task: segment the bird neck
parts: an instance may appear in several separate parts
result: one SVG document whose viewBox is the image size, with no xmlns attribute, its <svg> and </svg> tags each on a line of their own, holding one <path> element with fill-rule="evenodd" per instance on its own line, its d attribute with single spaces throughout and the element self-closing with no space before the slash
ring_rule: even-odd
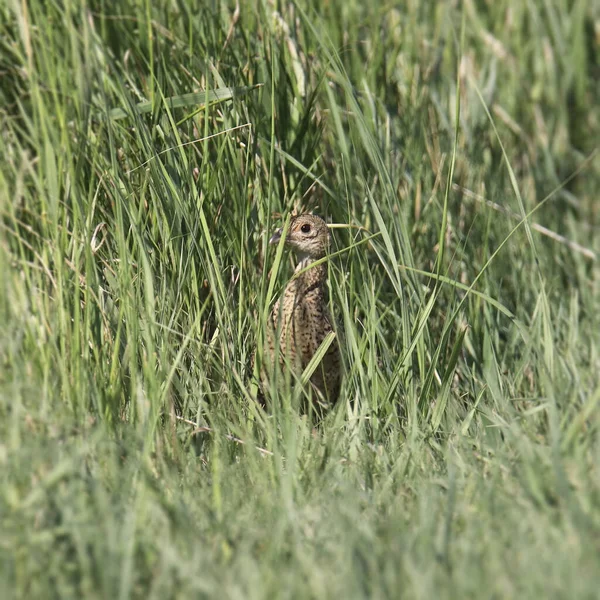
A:
<svg viewBox="0 0 600 600">
<path fill-rule="evenodd" d="M 323 283 L 327 280 L 328 272 L 327 262 L 325 262 L 312 266 L 318 259 L 308 256 L 298 257 L 300 259 L 296 267 L 295 271 L 297 283 L 297 287 L 302 288 L 307 288 L 318 284 Z"/>
</svg>

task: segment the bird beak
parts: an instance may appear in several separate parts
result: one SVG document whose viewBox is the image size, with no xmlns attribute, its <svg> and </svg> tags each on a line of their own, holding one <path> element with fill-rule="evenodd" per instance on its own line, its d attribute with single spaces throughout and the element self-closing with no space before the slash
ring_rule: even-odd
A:
<svg viewBox="0 0 600 600">
<path fill-rule="evenodd" d="M 280 227 L 273 235 L 270 239 L 269 242 L 270 245 L 274 245 L 278 244 L 281 239 L 283 230 Z"/>
</svg>

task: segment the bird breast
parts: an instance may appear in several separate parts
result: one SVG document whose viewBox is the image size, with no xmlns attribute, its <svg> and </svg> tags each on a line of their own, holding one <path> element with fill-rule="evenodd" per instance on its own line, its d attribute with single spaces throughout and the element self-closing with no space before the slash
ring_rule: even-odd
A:
<svg viewBox="0 0 600 600">
<path fill-rule="evenodd" d="M 272 313 L 271 326 L 275 332 L 280 327 L 279 347 L 281 354 L 281 364 L 285 363 L 283 355 L 300 370 L 306 367 L 327 335 L 333 330 L 332 321 L 328 308 L 326 283 L 327 279 L 327 265 L 318 265 L 295 276 L 288 284 L 282 298 L 275 306 Z M 334 340 L 311 378 L 312 384 L 331 402 L 335 402 L 339 392 L 340 370 L 340 360 L 338 342 Z M 274 340 L 271 333 L 269 342 L 272 357 L 275 349 Z M 296 270 L 296 274 L 306 266 L 301 263 Z"/>
</svg>

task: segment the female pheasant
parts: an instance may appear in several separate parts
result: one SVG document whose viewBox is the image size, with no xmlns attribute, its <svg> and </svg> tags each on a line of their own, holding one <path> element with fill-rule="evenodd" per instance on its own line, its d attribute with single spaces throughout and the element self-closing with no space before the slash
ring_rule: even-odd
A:
<svg viewBox="0 0 600 600">
<path fill-rule="evenodd" d="M 334 330 L 332 318 L 329 311 L 327 287 L 328 269 L 326 262 L 311 266 L 316 261 L 326 256 L 330 241 L 330 232 L 324 220 L 314 215 L 304 214 L 292 218 L 284 243 L 296 253 L 298 260 L 294 275 L 287 285 L 282 297 L 275 305 L 269 318 L 267 330 L 267 343 L 264 360 L 273 365 L 278 351 L 280 365 L 284 368 L 289 365 L 299 377 L 316 353 L 324 339 Z M 310 379 L 311 385 L 318 394 L 313 394 L 313 406 L 319 412 L 335 403 L 339 394 L 341 382 L 341 365 L 339 345 L 335 337 Z M 270 244 L 278 244 L 284 231 L 280 228 L 270 239 Z"/>
</svg>

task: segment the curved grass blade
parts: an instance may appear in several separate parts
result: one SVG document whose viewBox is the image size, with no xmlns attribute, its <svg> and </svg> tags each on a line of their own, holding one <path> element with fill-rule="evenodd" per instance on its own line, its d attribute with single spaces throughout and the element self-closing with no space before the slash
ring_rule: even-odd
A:
<svg viewBox="0 0 600 600">
<path fill-rule="evenodd" d="M 197 105 L 200 108 L 213 104 L 233 99 L 260 87 L 262 84 L 252 86 L 220 88 L 213 90 L 190 93 L 170 97 L 163 100 L 169 109 L 179 108 Z M 131 116 L 124 108 L 114 108 L 108 112 L 109 118 L 116 120 L 125 118 Z M 154 104 L 150 101 L 145 101 L 135 105 L 136 112 L 143 114 L 151 111 Z"/>
<path fill-rule="evenodd" d="M 336 332 L 330 331 L 325 337 L 317 350 L 304 370 L 300 378 L 301 385 L 306 386 L 318 366 L 325 355 L 336 336 Z"/>
</svg>

